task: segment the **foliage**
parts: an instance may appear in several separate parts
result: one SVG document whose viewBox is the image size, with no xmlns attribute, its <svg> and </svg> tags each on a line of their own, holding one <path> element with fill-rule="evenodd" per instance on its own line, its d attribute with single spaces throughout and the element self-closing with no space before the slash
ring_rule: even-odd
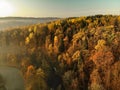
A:
<svg viewBox="0 0 120 90">
<path fill-rule="evenodd" d="M 119 66 L 120 60 L 120 28 L 119 30 L 120 24 L 120 16 L 104 15 L 94 15 L 96 16 L 91 16 L 71 18 L 67 18 L 47 23 L 39 24 L 16 28 L 4 31 L 0 31 L 0 59 L 2 63 L 6 63 L 8 65 L 19 67 L 23 74 L 25 81 L 26 90 L 119 90 L 120 86 L 120 70 Z"/>
</svg>

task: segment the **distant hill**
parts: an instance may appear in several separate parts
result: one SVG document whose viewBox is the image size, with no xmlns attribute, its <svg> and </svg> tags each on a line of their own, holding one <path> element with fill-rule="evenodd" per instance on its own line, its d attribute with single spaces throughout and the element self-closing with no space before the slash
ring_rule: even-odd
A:
<svg viewBox="0 0 120 90">
<path fill-rule="evenodd" d="M 10 28 L 15 28 L 16 27 L 30 25 L 40 23 L 44 23 L 53 21 L 58 19 L 60 18 L 54 18 L 50 17 L 42 18 L 28 17 L 0 17 L 0 30 L 2 30 Z"/>
<path fill-rule="evenodd" d="M 53 19 L 51 20 L 56 19 L 60 19 L 57 17 L 0 17 L 0 19 L 43 19 L 47 20 L 46 19 L 50 20 Z"/>
</svg>

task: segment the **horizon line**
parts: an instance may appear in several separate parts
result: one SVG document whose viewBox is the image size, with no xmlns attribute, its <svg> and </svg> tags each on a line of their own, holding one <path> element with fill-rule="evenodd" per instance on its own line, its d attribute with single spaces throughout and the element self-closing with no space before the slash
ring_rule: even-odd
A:
<svg viewBox="0 0 120 90">
<path fill-rule="evenodd" d="M 90 16 L 103 15 L 103 16 L 106 15 L 119 16 L 120 14 L 89 14 L 91 15 L 87 15 L 73 16 L 67 16 L 63 17 L 57 16 L 1 16 L 0 19 L 3 18 L 66 18 L 79 17 L 86 17 Z"/>
</svg>

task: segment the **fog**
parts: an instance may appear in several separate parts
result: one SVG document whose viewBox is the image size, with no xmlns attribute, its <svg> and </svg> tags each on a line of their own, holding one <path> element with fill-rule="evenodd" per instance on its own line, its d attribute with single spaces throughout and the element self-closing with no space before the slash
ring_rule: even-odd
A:
<svg viewBox="0 0 120 90">
<path fill-rule="evenodd" d="M 0 18 L 0 30 L 6 30 L 4 29 L 14 28 L 22 26 L 30 25 L 40 23 L 44 23 L 49 22 L 57 19 L 55 18 L 16 18 L 12 17 L 14 18 L 10 17 L 12 18 Z"/>
<path fill-rule="evenodd" d="M 4 66 L 0 65 L 0 83 L 1 87 L 0 85 L 0 90 L 24 90 L 24 81 L 21 73 L 20 70 L 14 67 Z"/>
<path fill-rule="evenodd" d="M 9 46 L 3 45 L 5 46 L 0 46 L 0 65 L 9 64 L 7 63 L 13 64 L 9 62 L 16 62 L 15 60 L 17 60 L 13 57 L 19 54 L 20 56 L 22 52 L 22 50 L 24 50 L 23 46 L 22 48 L 16 45 L 7 45 Z M 10 59 L 10 57 L 11 57 L 11 58 Z M 14 58 L 14 61 L 13 60 Z"/>
<path fill-rule="evenodd" d="M 22 48 L 21 48 L 18 46 L 14 44 L 12 45 L 6 45 L 0 46 L 0 83 L 1 87 L 0 85 L 0 90 L 24 90 L 24 81 L 21 70 L 19 70 L 19 66 L 14 66 L 17 65 L 16 61 L 17 61 L 15 57 L 14 56 L 21 53 Z"/>
</svg>

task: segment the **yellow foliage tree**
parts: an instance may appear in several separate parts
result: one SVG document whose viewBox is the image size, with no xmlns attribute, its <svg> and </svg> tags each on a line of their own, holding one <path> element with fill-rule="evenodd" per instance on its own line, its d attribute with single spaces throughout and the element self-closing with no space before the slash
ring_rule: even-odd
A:
<svg viewBox="0 0 120 90">
<path fill-rule="evenodd" d="M 26 45 L 29 44 L 30 40 L 30 38 L 28 37 L 26 37 L 25 42 Z"/>
<path fill-rule="evenodd" d="M 95 47 L 96 50 L 105 49 L 106 41 L 102 39 L 100 40 L 98 40 L 98 42 L 96 46 Z"/>
</svg>

